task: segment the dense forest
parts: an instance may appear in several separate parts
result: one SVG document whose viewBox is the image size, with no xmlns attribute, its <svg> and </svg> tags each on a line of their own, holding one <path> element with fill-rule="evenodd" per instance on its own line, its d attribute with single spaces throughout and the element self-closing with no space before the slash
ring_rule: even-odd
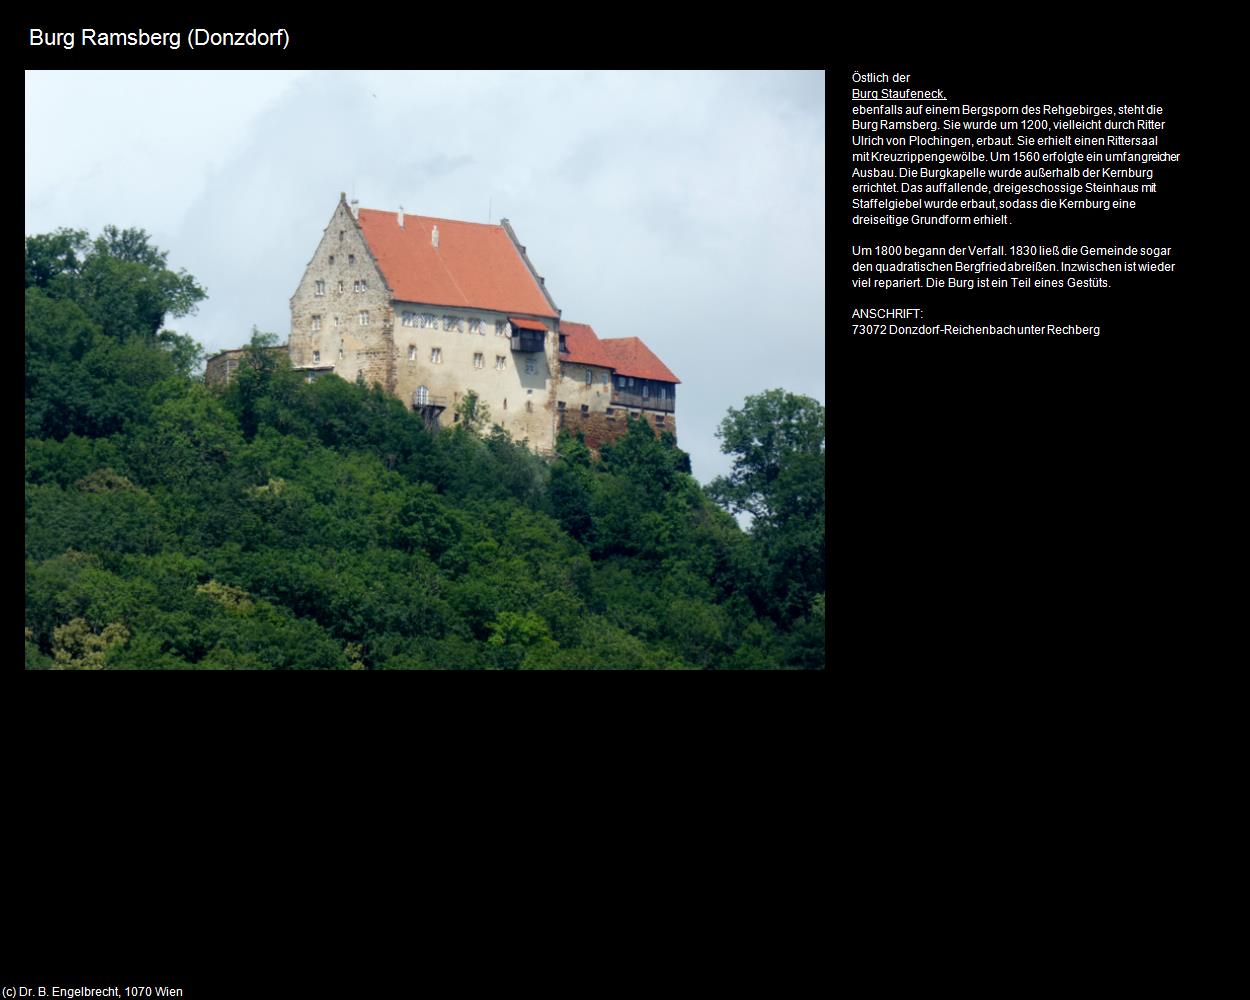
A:
<svg viewBox="0 0 1250 1000">
<path fill-rule="evenodd" d="M 507 436 L 469 402 L 457 427 L 434 434 L 383 389 L 326 377 L 310 383 L 265 347 L 278 338 L 254 331 L 247 358 L 225 391 L 204 386 L 201 346 L 163 324 L 193 311 L 206 292 L 138 230 L 108 228 L 96 239 L 73 229 L 25 238 L 25 660 L 28 669 L 677 669 L 824 668 L 824 410 L 817 401 L 774 389 L 749 398 L 720 424 L 721 448 L 735 460 L 731 474 L 701 488 L 670 433 L 658 438 L 640 420 L 596 458 L 578 439 L 561 436 L 555 457 L 543 458 Z M 750 514 L 750 530 L 742 530 L 730 512 Z"/>
</svg>

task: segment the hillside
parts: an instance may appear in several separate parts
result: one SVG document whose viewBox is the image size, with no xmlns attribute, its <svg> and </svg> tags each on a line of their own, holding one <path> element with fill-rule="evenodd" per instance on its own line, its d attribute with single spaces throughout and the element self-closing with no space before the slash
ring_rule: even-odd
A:
<svg viewBox="0 0 1250 1000">
<path fill-rule="evenodd" d="M 205 294 L 191 276 L 173 270 L 143 232 L 109 228 L 97 240 L 66 230 L 25 240 L 25 661 L 28 669 L 679 669 L 824 668 L 824 411 L 816 402 L 776 391 L 751 398 L 723 424 L 725 448 L 740 459 L 733 475 L 702 489 L 670 434 L 657 439 L 641 422 L 596 458 L 576 439 L 564 437 L 550 460 L 476 419 L 437 435 L 381 389 L 327 377 L 310 384 L 261 348 L 274 338 L 257 335 L 249 358 L 225 392 L 211 390 L 193 375 L 204 355 L 198 344 L 162 326 L 167 315 L 185 315 Z M 748 534 L 720 504 L 755 515 Z"/>
</svg>

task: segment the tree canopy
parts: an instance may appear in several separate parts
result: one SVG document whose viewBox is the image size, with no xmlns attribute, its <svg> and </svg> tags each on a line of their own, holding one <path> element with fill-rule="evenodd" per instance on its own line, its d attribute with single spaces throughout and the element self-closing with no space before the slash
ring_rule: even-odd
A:
<svg viewBox="0 0 1250 1000">
<path fill-rule="evenodd" d="M 308 384 L 273 347 L 278 338 L 254 330 L 249 350 L 228 388 L 212 390 L 193 374 L 201 347 L 162 323 L 193 308 L 204 292 L 140 231 L 109 228 L 96 241 L 69 229 L 26 239 L 25 646 L 28 669 L 722 669 L 823 667 L 823 450 L 800 445 L 787 427 L 772 433 L 777 472 L 761 464 L 759 499 L 740 494 L 764 512 L 748 535 L 700 488 L 674 439 L 631 419 L 622 438 L 595 455 L 577 437 L 561 436 L 554 456 L 542 457 L 487 424 L 490 414 L 471 406 L 454 429 L 431 434 L 419 416 L 377 386 L 350 383 L 331 375 Z"/>
</svg>

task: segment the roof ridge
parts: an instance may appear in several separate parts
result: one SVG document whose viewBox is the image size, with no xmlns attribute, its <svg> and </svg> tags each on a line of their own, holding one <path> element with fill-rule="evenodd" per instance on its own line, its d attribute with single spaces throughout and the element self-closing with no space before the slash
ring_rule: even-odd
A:
<svg viewBox="0 0 1250 1000">
<path fill-rule="evenodd" d="M 450 222 L 460 225 L 480 226 L 484 228 L 503 229 L 500 224 L 474 222 L 466 220 L 460 220 L 443 217 L 428 216 L 404 211 L 405 218 L 426 219 L 437 222 Z M 361 206 L 358 211 L 367 211 L 382 214 L 396 215 L 398 210 L 368 208 Z"/>
</svg>

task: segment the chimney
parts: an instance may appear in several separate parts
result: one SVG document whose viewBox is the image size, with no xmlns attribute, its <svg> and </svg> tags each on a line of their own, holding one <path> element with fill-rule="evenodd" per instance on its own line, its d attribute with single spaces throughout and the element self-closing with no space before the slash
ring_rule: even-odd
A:
<svg viewBox="0 0 1250 1000">
<path fill-rule="evenodd" d="M 397 218 L 399 227 L 404 229 L 404 211 L 401 204 L 398 213 Z"/>
<path fill-rule="evenodd" d="M 439 245 L 439 234 L 437 224 L 432 229 L 431 238 L 432 246 L 437 249 Z"/>
<path fill-rule="evenodd" d="M 354 219 L 358 220 L 359 206 L 359 202 L 357 199 L 353 199 L 350 203 L 350 209 Z"/>
</svg>

